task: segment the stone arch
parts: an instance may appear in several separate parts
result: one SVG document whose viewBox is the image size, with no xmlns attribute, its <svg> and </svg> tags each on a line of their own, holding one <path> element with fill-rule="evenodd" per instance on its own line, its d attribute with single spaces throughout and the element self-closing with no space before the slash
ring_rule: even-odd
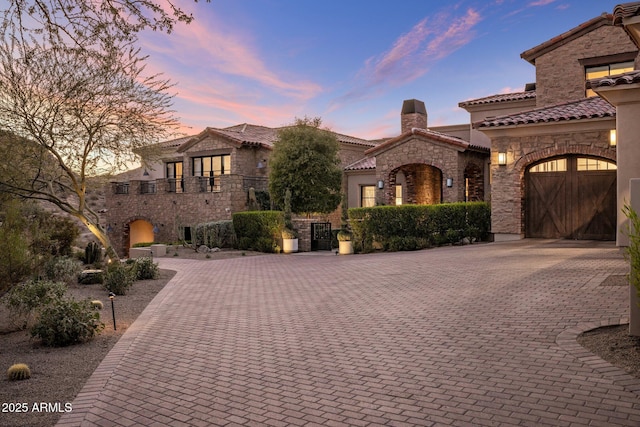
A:
<svg viewBox="0 0 640 427">
<path fill-rule="evenodd" d="M 154 225 L 150 218 L 137 216 L 130 218 L 125 222 L 123 232 L 123 253 L 128 253 L 130 247 L 137 243 L 154 241 Z"/>
<path fill-rule="evenodd" d="M 437 204 L 442 202 L 442 170 L 435 166 L 424 163 L 413 163 L 399 166 L 394 169 L 389 173 L 388 182 L 389 184 L 386 193 L 386 203 L 394 205 L 396 180 L 399 171 L 404 174 L 407 189 L 403 192 L 406 196 L 406 203 L 411 204 Z"/>
<path fill-rule="evenodd" d="M 465 194 L 465 201 L 473 202 L 478 201 L 484 201 L 484 176 L 482 167 L 473 162 L 469 162 L 466 166 L 464 170 Z"/>
<path fill-rule="evenodd" d="M 578 155 L 584 155 L 590 157 L 596 157 L 612 161 L 612 162 L 616 163 L 616 150 L 612 149 L 581 145 L 565 145 L 567 146 L 562 146 L 538 150 L 523 156 L 515 162 L 514 169 L 519 172 L 519 173 L 522 178 L 527 167 L 542 160 L 571 154 Z"/>
</svg>

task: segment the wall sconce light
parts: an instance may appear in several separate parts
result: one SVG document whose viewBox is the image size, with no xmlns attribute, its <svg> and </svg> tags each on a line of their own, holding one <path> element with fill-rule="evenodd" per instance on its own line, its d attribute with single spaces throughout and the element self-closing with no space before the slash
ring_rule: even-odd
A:
<svg viewBox="0 0 640 427">
<path fill-rule="evenodd" d="M 205 202 L 208 206 L 209 203 L 209 200 L 207 199 L 206 198 Z"/>
<path fill-rule="evenodd" d="M 160 233 L 159 232 L 159 227 L 158 229 L 157 225 L 154 225 L 153 230 L 152 230 L 154 234 Z"/>
<path fill-rule="evenodd" d="M 446 186 L 449 188 L 453 187 L 453 178 L 447 178 L 446 181 Z"/>
<path fill-rule="evenodd" d="M 264 169 L 266 166 L 266 159 L 261 159 L 263 160 L 258 161 L 257 165 L 257 169 Z"/>
<path fill-rule="evenodd" d="M 145 167 L 144 173 L 143 171 L 143 176 L 149 176 L 149 173 L 147 169 Z"/>
<path fill-rule="evenodd" d="M 112 224 L 108 224 L 106 228 L 106 232 L 109 233 L 111 233 L 113 230 L 112 226 L 110 225 Z"/>
<path fill-rule="evenodd" d="M 384 181 L 382 180 L 378 180 L 377 184 L 377 188 L 379 189 L 383 189 L 384 187 Z"/>
<path fill-rule="evenodd" d="M 505 166 L 507 163 L 507 153 L 505 152 L 499 152 L 498 155 L 498 165 L 503 166 Z"/>
<path fill-rule="evenodd" d="M 616 147 L 617 145 L 617 133 L 616 129 L 615 129 L 610 130 L 609 146 L 612 147 Z"/>
</svg>

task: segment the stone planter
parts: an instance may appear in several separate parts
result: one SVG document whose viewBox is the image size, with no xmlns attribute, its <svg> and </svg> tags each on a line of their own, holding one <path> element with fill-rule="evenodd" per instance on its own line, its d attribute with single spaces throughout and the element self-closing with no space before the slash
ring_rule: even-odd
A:
<svg viewBox="0 0 640 427">
<path fill-rule="evenodd" d="M 353 242 L 351 241 L 339 241 L 339 254 L 342 255 L 346 255 L 353 254 L 354 252 L 353 246 Z"/>
<path fill-rule="evenodd" d="M 283 253 L 293 253 L 298 252 L 298 240 L 297 238 L 293 239 L 287 239 L 283 238 L 282 241 L 282 249 Z"/>
</svg>

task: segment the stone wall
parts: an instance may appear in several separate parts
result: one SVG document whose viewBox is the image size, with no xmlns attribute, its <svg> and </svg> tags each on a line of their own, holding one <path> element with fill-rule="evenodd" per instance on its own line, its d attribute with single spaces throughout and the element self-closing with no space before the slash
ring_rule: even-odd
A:
<svg viewBox="0 0 640 427">
<path fill-rule="evenodd" d="M 607 56 L 613 53 L 636 52 L 637 48 L 631 41 L 623 28 L 610 25 L 604 25 L 553 50 L 535 59 L 536 72 L 536 90 L 537 106 L 541 107 L 571 100 L 585 98 L 585 68 L 579 59 L 586 58 L 593 58 Z"/>
</svg>

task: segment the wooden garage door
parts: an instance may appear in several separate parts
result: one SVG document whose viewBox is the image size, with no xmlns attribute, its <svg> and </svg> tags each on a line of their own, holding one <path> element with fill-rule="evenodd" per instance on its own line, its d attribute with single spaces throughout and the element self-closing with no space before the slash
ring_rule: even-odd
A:
<svg viewBox="0 0 640 427">
<path fill-rule="evenodd" d="M 525 175 L 526 188 L 525 213 L 525 233 L 527 237 L 544 238 L 565 238 L 585 240 L 614 240 L 616 223 L 616 165 L 606 160 L 581 156 L 570 156 L 543 161 L 529 167 Z"/>
</svg>

